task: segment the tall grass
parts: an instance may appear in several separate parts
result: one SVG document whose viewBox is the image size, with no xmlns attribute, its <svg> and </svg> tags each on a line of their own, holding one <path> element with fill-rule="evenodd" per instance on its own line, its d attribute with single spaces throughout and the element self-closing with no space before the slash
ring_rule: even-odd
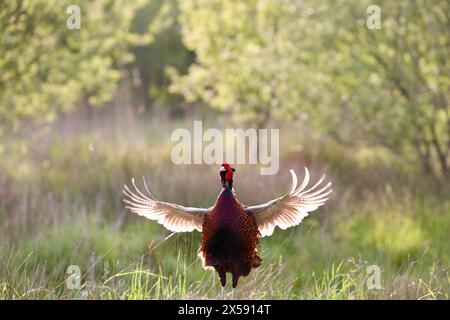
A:
<svg viewBox="0 0 450 320">
<path fill-rule="evenodd" d="M 145 176 L 155 195 L 161 199 L 186 205 L 207 207 L 213 203 L 220 188 L 215 165 L 175 166 L 170 161 L 170 132 L 177 127 L 191 127 L 192 121 L 171 122 L 134 116 L 130 108 L 110 113 L 95 112 L 89 119 L 72 114 L 50 127 L 3 137 L 0 169 L 0 299 L 180 299 L 217 298 L 221 289 L 215 273 L 203 270 L 196 256 L 199 233 L 172 235 L 157 224 L 129 214 L 123 209 L 121 189 L 133 177 Z M 284 231 L 277 229 L 273 237 L 263 238 L 260 250 L 264 264 L 239 282 L 238 298 L 250 299 L 448 299 L 450 290 L 449 272 L 450 250 L 448 235 L 450 228 L 450 206 L 447 191 L 435 188 L 414 166 L 408 165 L 382 150 L 366 148 L 350 149 L 291 125 L 282 125 L 282 156 L 279 175 L 273 176 L 259 176 L 258 168 L 244 165 L 237 167 L 235 186 L 239 199 L 246 204 L 260 203 L 286 192 L 290 183 L 288 169 L 293 167 L 300 175 L 305 164 L 311 169 L 313 178 L 326 171 L 334 186 L 333 198 L 298 227 Z M 70 290 L 67 285 L 67 267 L 76 264 L 81 270 L 80 288 Z M 369 289 L 367 268 L 376 264 L 381 270 L 381 289 Z M 226 122 L 220 119 L 210 125 L 227 126 Z"/>
</svg>

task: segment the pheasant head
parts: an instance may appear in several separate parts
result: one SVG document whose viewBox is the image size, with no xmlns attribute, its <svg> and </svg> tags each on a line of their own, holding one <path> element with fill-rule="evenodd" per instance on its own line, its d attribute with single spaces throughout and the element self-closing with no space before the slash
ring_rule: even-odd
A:
<svg viewBox="0 0 450 320">
<path fill-rule="evenodd" d="M 230 166 L 231 165 L 227 163 L 223 163 L 220 168 L 219 172 L 221 180 L 222 186 L 231 190 L 233 189 L 233 177 L 235 170 L 235 169 Z"/>
</svg>

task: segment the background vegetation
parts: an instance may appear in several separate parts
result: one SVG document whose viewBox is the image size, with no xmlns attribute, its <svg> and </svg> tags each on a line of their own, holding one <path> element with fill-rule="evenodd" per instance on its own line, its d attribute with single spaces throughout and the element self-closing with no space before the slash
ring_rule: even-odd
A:
<svg viewBox="0 0 450 320">
<path fill-rule="evenodd" d="M 192 128 L 193 120 L 203 120 L 205 127 L 225 128 L 242 127 L 280 128 L 280 173 L 274 176 L 260 176 L 258 166 L 238 165 L 235 188 L 242 203 L 257 204 L 284 193 L 290 184 L 289 167 L 300 173 L 306 165 L 315 178 L 325 171 L 335 187 L 332 200 L 298 226 L 262 240 L 263 265 L 240 283 L 238 298 L 318 299 L 448 299 L 450 290 L 450 248 L 448 237 L 450 226 L 449 175 L 450 158 L 449 63 L 449 1 L 281 1 L 259 0 L 237 1 L 202 0 L 76 1 L 81 9 L 81 29 L 66 29 L 68 1 L 36 0 L 7 0 L 0 3 L 0 299 L 88 298 L 115 299 L 217 298 L 221 288 L 215 274 L 203 270 L 196 256 L 199 233 L 173 235 L 159 225 L 124 212 L 121 189 L 133 177 L 145 176 L 155 194 L 162 200 L 195 206 L 211 206 L 220 188 L 215 165 L 175 166 L 170 159 L 172 130 L 179 127 Z M 79 265 L 82 275 L 80 289 L 69 289 L 66 284 L 68 265 Z M 367 29 L 368 5 L 380 5 L 382 29 Z M 381 289 L 368 289 L 367 266 L 378 265 L 381 271 Z"/>
</svg>

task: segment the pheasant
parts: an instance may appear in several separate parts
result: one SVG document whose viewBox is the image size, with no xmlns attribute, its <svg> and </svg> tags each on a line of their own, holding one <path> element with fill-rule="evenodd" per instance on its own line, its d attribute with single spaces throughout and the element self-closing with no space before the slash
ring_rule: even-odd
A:
<svg viewBox="0 0 450 320">
<path fill-rule="evenodd" d="M 308 214 L 324 204 L 332 191 L 330 182 L 324 186 L 319 187 L 325 179 L 325 175 L 311 187 L 307 189 L 310 175 L 308 170 L 305 166 L 305 174 L 303 182 L 297 188 L 297 177 L 294 171 L 290 170 L 292 177 L 292 186 L 289 193 L 260 205 L 250 206 L 243 205 L 236 199 L 233 184 L 233 177 L 236 170 L 227 163 L 223 163 L 219 172 L 222 189 L 213 207 L 204 208 L 187 207 L 157 200 L 149 190 L 144 179 L 145 194 L 138 189 L 132 178 L 133 191 L 125 184 L 124 189 L 126 208 L 132 212 L 148 219 L 156 221 L 172 232 L 189 232 L 195 230 L 201 232 L 201 241 L 198 254 L 205 269 L 214 268 L 218 274 L 222 286 L 220 298 L 225 298 L 226 273 L 232 273 L 232 293 L 230 297 L 234 298 L 239 278 L 248 275 L 252 269 L 260 266 L 262 261 L 256 250 L 261 237 L 269 236 L 273 234 L 275 227 L 283 229 L 298 225 Z"/>
</svg>

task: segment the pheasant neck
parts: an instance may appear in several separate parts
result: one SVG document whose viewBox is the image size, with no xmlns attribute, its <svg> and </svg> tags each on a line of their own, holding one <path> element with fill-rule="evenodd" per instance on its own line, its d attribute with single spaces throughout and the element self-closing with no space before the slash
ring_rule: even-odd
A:
<svg viewBox="0 0 450 320">
<path fill-rule="evenodd" d="M 235 197 L 233 191 L 227 187 L 224 187 L 221 192 L 214 207 L 213 211 L 219 218 L 218 222 L 226 224 L 229 222 L 234 220 L 236 216 L 239 216 L 242 210 L 241 206 Z"/>
<path fill-rule="evenodd" d="M 226 185 L 224 185 L 220 194 L 221 195 L 225 193 L 225 194 L 232 193 L 230 194 L 234 196 L 235 192 L 234 193 L 234 188 L 231 188 Z"/>
</svg>

